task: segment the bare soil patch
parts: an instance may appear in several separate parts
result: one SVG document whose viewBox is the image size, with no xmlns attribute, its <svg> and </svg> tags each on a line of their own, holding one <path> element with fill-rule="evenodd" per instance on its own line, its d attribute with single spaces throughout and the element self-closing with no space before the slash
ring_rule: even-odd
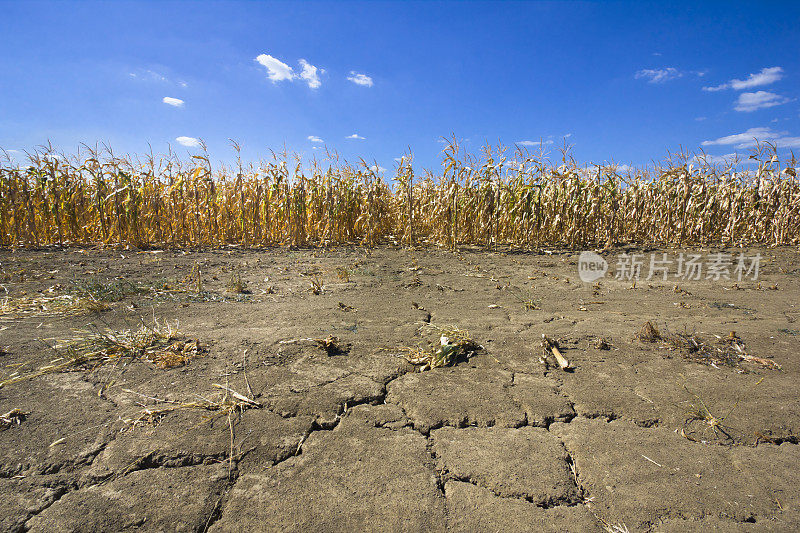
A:
<svg viewBox="0 0 800 533">
<path fill-rule="evenodd" d="M 623 281 L 609 275 L 595 283 L 580 282 L 575 251 L 536 252 L 342 247 L 330 250 L 296 249 L 182 251 L 58 248 L 0 251 L 0 485 L 0 529 L 12 531 L 136 530 L 225 531 L 257 530 L 574 531 L 794 530 L 800 528 L 800 447 L 800 256 L 795 247 L 743 250 L 763 257 L 759 280 Z M 552 352 L 553 346 L 569 362 L 565 369 Z"/>
</svg>

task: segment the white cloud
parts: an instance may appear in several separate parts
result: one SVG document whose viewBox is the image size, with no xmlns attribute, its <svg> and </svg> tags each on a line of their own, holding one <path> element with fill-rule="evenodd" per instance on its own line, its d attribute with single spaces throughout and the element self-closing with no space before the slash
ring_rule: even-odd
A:
<svg viewBox="0 0 800 533">
<path fill-rule="evenodd" d="M 373 172 L 378 173 L 385 172 L 386 170 L 385 168 L 378 165 L 373 165 L 368 168 Z"/>
<path fill-rule="evenodd" d="M 553 144 L 553 140 L 549 139 L 548 140 L 538 141 L 534 141 L 528 140 L 518 141 L 517 144 L 524 146 L 533 146 L 546 145 Z"/>
<path fill-rule="evenodd" d="M 254 60 L 266 68 L 268 72 L 268 78 L 275 83 L 280 81 L 293 80 L 296 76 L 293 71 L 293 69 L 286 64 L 272 56 L 267 54 L 261 54 Z"/>
<path fill-rule="evenodd" d="M 785 131 L 781 132 L 773 130 L 767 127 L 751 128 L 742 133 L 725 136 L 714 140 L 705 141 L 701 143 L 703 146 L 720 145 L 733 145 L 738 149 L 745 149 L 754 147 L 757 141 L 768 141 L 774 144 L 779 148 L 796 148 L 800 147 L 800 137 L 787 137 Z"/>
<path fill-rule="evenodd" d="M 742 159 L 738 154 L 734 152 L 735 153 L 730 153 L 716 156 L 712 155 L 707 155 L 707 157 L 711 162 L 732 163 L 736 161 L 741 161 Z"/>
<path fill-rule="evenodd" d="M 708 92 L 714 92 L 723 90 L 728 88 L 729 86 L 728 82 L 717 86 L 704 86 L 701 90 Z"/>
<path fill-rule="evenodd" d="M 144 83 L 155 83 L 166 84 L 184 88 L 188 87 L 187 81 L 172 78 L 165 74 L 151 69 L 145 69 L 139 68 L 127 74 L 132 79 Z"/>
<path fill-rule="evenodd" d="M 684 76 L 683 73 L 672 67 L 667 67 L 662 69 L 643 69 L 636 72 L 635 77 L 637 79 L 645 78 L 649 83 L 656 84 L 661 83 Z"/>
<path fill-rule="evenodd" d="M 705 116 L 698 116 L 700 117 L 696 117 L 694 120 L 699 122 L 707 120 L 707 117 Z"/>
<path fill-rule="evenodd" d="M 324 140 L 317 136 L 311 135 L 310 134 L 307 138 L 310 142 L 317 143 L 324 143 Z"/>
<path fill-rule="evenodd" d="M 185 103 L 184 100 L 178 99 L 179 98 L 167 97 L 162 98 L 162 102 L 168 105 L 176 107 L 183 107 Z"/>
<path fill-rule="evenodd" d="M 266 68 L 268 72 L 268 78 L 275 83 L 281 81 L 293 81 L 296 79 L 303 79 L 311 89 L 318 89 L 321 85 L 321 81 L 319 75 L 326 71 L 311 64 L 306 60 L 301 58 L 298 62 L 302 70 L 297 74 L 291 66 L 268 54 L 261 54 L 254 60 Z"/>
<path fill-rule="evenodd" d="M 749 156 L 734 152 L 720 155 L 705 154 L 699 155 L 695 155 L 691 160 L 697 163 L 701 163 L 704 162 L 709 164 L 726 165 L 736 164 L 739 165 L 758 165 L 757 161 L 748 158 Z"/>
<path fill-rule="evenodd" d="M 200 147 L 201 143 L 200 139 L 184 136 L 179 136 L 174 140 L 180 144 L 186 147 L 195 148 Z"/>
<path fill-rule="evenodd" d="M 743 80 L 733 79 L 730 83 L 733 89 L 738 90 L 746 89 L 759 86 L 767 85 L 775 82 L 779 80 L 783 77 L 783 69 L 780 67 L 763 68 L 759 73 L 749 75 L 747 79 Z"/>
<path fill-rule="evenodd" d="M 366 138 L 355 133 L 354 134 L 347 136 L 346 139 L 363 140 Z"/>
<path fill-rule="evenodd" d="M 700 144 L 704 146 L 715 145 L 737 145 L 738 148 L 746 148 L 753 144 L 754 139 L 765 140 L 773 139 L 781 135 L 766 127 L 757 127 L 751 128 L 742 133 L 725 136 L 714 140 L 704 141 Z"/>
<path fill-rule="evenodd" d="M 139 69 L 138 71 L 129 73 L 129 76 L 134 79 L 141 81 L 152 82 L 169 82 L 169 79 L 165 76 L 159 73 L 152 70 L 146 69 Z"/>
<path fill-rule="evenodd" d="M 321 86 L 321 82 L 319 78 L 318 72 L 324 72 L 324 70 L 320 70 L 315 66 L 310 64 L 304 59 L 300 59 L 299 63 L 302 68 L 302 70 L 299 77 L 307 82 L 309 88 L 316 89 Z"/>
<path fill-rule="evenodd" d="M 782 137 L 776 140 L 776 145 L 780 148 L 800 148 L 800 137 Z"/>
<path fill-rule="evenodd" d="M 708 154 L 696 155 L 691 159 L 695 162 L 700 163 L 704 162 L 711 163 L 723 163 L 721 164 L 733 163 L 737 158 L 741 161 L 742 158 L 735 153 L 730 153 L 722 155 L 714 155 Z"/>
<path fill-rule="evenodd" d="M 600 172 L 607 172 L 612 170 L 618 174 L 626 174 L 636 170 L 636 168 L 627 164 L 622 164 L 605 162 L 601 164 L 588 163 L 584 168 L 578 170 L 578 174 L 584 177 L 596 176 Z M 563 165 L 557 168 L 561 170 L 567 169 L 569 167 Z"/>
<path fill-rule="evenodd" d="M 783 76 L 783 69 L 780 67 L 771 67 L 769 68 L 764 68 L 758 73 L 751 73 L 745 80 L 733 79 L 723 84 L 711 87 L 703 87 L 704 91 L 714 92 L 730 88 L 737 90 L 741 90 L 770 84 L 780 80 Z"/>
<path fill-rule="evenodd" d="M 369 87 L 373 87 L 373 79 L 369 76 L 365 74 L 361 73 L 356 73 L 354 70 L 350 72 L 351 75 L 347 79 L 352 82 L 358 85 Z"/>
<path fill-rule="evenodd" d="M 765 91 L 759 91 L 755 92 L 748 92 L 740 93 L 737 103 L 734 109 L 741 112 L 751 112 L 760 109 L 767 108 L 783 104 L 789 101 L 789 99 L 771 92 Z"/>
</svg>

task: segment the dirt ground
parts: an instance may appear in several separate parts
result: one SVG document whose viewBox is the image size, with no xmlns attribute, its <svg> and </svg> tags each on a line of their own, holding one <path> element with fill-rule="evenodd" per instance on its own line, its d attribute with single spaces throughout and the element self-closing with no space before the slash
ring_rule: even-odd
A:
<svg viewBox="0 0 800 533">
<path fill-rule="evenodd" d="M 375 249 L 162 251 L 63 249 L 0 251 L 0 416 L 0 531 L 702 531 L 787 531 L 800 529 L 800 255 L 795 247 L 743 250 L 763 255 L 759 280 L 617 280 L 610 274 L 593 284 L 578 278 L 578 251 L 533 252 L 380 248 Z M 174 330 L 169 342 L 199 341 L 200 349 L 169 365 L 144 353 L 79 359 L 77 339 L 125 333 L 156 324 Z M 433 351 L 454 327 L 467 331 L 473 343 L 447 366 L 424 371 L 406 360 L 417 347 Z M 571 367 L 564 371 L 541 345 L 543 334 L 556 343 Z M 679 251 L 639 249 L 644 255 Z M 614 265 L 617 250 L 603 254 Z M 640 331 L 649 320 L 657 331 Z"/>
</svg>

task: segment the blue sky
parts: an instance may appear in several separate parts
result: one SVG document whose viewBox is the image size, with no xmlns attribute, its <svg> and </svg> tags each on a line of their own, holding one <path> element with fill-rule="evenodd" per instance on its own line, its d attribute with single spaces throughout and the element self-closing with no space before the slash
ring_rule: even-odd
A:
<svg viewBox="0 0 800 533">
<path fill-rule="evenodd" d="M 642 165 L 681 148 L 720 156 L 738 151 L 746 156 L 753 136 L 800 151 L 800 3 L 676 2 L 315 2 L 0 2 L 0 148 L 20 151 L 50 141 L 60 149 L 73 153 L 81 142 L 106 141 L 120 152 L 165 151 L 168 143 L 181 153 L 194 153 L 193 139 L 204 139 L 215 160 L 231 160 L 230 137 L 241 143 L 245 160 L 268 156 L 270 147 L 321 157 L 326 145 L 352 161 L 361 156 L 389 169 L 409 147 L 419 165 L 440 171 L 440 138 L 453 132 L 475 151 L 486 140 L 554 149 L 568 140 L 578 161 Z"/>
</svg>

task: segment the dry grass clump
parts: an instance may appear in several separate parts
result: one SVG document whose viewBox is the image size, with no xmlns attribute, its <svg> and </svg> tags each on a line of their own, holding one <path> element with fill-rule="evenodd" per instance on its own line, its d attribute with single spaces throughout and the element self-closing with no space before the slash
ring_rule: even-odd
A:
<svg viewBox="0 0 800 533">
<path fill-rule="evenodd" d="M 248 292 L 247 284 L 242 279 L 240 274 L 237 272 L 231 275 L 231 277 L 227 286 L 228 290 L 233 293 L 238 294 L 244 294 Z"/>
<path fill-rule="evenodd" d="M 349 353 L 350 349 L 350 344 L 342 344 L 338 337 L 330 335 L 323 339 L 313 339 L 313 341 L 325 351 L 328 356 L 343 355 Z"/>
<path fill-rule="evenodd" d="M 718 444 L 730 445 L 741 441 L 741 432 L 726 424 L 726 421 L 739 404 L 738 399 L 724 415 L 718 415 L 714 413 L 700 395 L 690 389 L 684 379 L 682 387 L 691 398 L 688 402 L 687 416 L 680 431 L 681 436 L 691 441 L 705 443 L 714 442 Z M 766 379 L 762 377 L 751 388 L 755 388 Z M 757 432 L 757 436 L 765 437 Z"/>
<path fill-rule="evenodd" d="M 505 289 L 520 302 L 524 310 L 540 310 L 540 302 L 535 299 L 524 290 L 524 289 L 508 285 Z"/>
<path fill-rule="evenodd" d="M 653 343 L 662 338 L 657 328 L 649 320 L 643 324 L 635 335 L 637 339 L 643 342 Z"/>
<path fill-rule="evenodd" d="M 111 362 L 116 362 L 126 359 L 133 360 L 138 359 L 150 362 L 162 369 L 172 368 L 186 364 L 191 359 L 202 354 L 202 349 L 198 341 L 181 339 L 176 330 L 166 324 L 162 325 L 156 322 L 153 326 L 142 325 L 139 329 L 116 332 L 82 332 L 72 339 L 63 342 L 53 347 L 58 356 L 48 363 L 29 373 L 14 372 L 0 383 L 0 388 L 14 383 L 46 374 L 83 369 L 93 369 Z"/>
<path fill-rule="evenodd" d="M 354 165 L 329 152 L 324 163 L 278 152 L 269 160 L 214 167 L 205 151 L 184 161 L 171 151 L 163 155 L 119 156 L 109 148 L 85 147 L 72 155 L 57 153 L 48 145 L 29 153 L 26 163 L 16 163 L 0 152 L 0 246 L 94 243 L 173 247 L 235 245 L 250 246 L 295 246 L 352 243 L 371 245 L 381 242 L 482 245 L 601 247 L 623 242 L 693 245 L 796 244 L 800 242 L 800 189 L 794 156 L 781 162 L 774 145 L 758 143 L 751 158 L 758 166 L 744 172 L 733 162 L 722 166 L 711 163 L 702 155 L 675 154 L 646 168 L 622 172 L 616 165 L 580 165 L 570 155 L 568 146 L 553 160 L 548 153 L 532 153 L 523 147 L 486 146 L 477 154 L 466 153 L 453 137 L 443 148 L 441 174 L 415 175 L 410 155 L 401 159 L 391 179 L 377 174 L 374 166 L 362 160 Z"/>
<path fill-rule="evenodd" d="M 419 371 L 429 370 L 440 367 L 448 366 L 455 363 L 459 356 L 471 357 L 475 351 L 483 348 L 471 338 L 468 331 L 452 326 L 439 326 L 428 324 L 422 327 L 439 335 L 438 346 L 435 350 L 418 347 L 403 347 L 399 349 L 403 352 L 402 357 L 411 364 L 419 367 Z"/>
<path fill-rule="evenodd" d="M 0 429 L 6 429 L 11 427 L 15 425 L 19 425 L 26 419 L 27 415 L 21 409 L 15 408 L 0 416 Z"/>
<path fill-rule="evenodd" d="M 263 407 L 260 403 L 244 395 L 237 392 L 226 385 L 214 383 L 214 387 L 223 391 L 209 398 L 197 394 L 195 400 L 179 401 L 145 395 L 128 389 L 122 389 L 123 391 L 134 394 L 163 406 L 158 408 L 146 407 L 132 417 L 121 419 L 129 429 L 144 425 L 156 425 L 169 413 L 180 410 L 190 410 L 197 409 L 214 412 L 224 416 L 240 413 L 247 409 Z"/>
<path fill-rule="evenodd" d="M 604 337 L 596 337 L 588 344 L 592 347 L 598 350 L 610 350 L 613 346 L 609 340 Z"/>
<path fill-rule="evenodd" d="M 419 372 L 423 371 L 451 365 L 455 360 L 459 353 L 459 346 L 443 343 L 437 350 L 428 350 L 418 347 L 410 348 L 406 347 L 400 348 L 404 352 L 403 357 L 411 364 L 419 367 Z"/>
<path fill-rule="evenodd" d="M 680 333 L 669 337 L 665 340 L 669 348 L 680 351 L 684 358 L 702 364 L 718 367 L 722 366 L 737 367 L 744 361 L 750 362 L 764 367 L 780 370 L 780 365 L 770 359 L 754 356 L 747 353 L 744 341 L 733 331 L 732 331 L 726 336 L 713 335 L 713 339 L 709 338 L 704 338 L 697 334 Z"/>
<path fill-rule="evenodd" d="M 325 288 L 324 284 L 322 280 L 319 276 L 316 276 L 309 281 L 311 286 L 307 289 L 311 294 L 318 295 L 322 294 L 324 292 Z"/>
<path fill-rule="evenodd" d="M 739 367 L 743 361 L 750 362 L 768 368 L 781 370 L 780 365 L 770 359 L 755 356 L 747 353 L 744 341 L 732 330 L 725 337 L 717 335 L 705 336 L 695 333 L 662 334 L 651 322 L 647 320 L 634 335 L 640 342 L 654 343 L 661 340 L 660 347 L 680 352 L 685 359 L 698 363 L 716 367 Z"/>
<path fill-rule="evenodd" d="M 350 281 L 351 272 L 347 268 L 339 266 L 335 269 L 337 276 L 339 280 L 345 283 L 349 283 Z"/>
<path fill-rule="evenodd" d="M 37 297 L 22 296 L 13 298 L 8 296 L 0 301 L 0 321 L 24 318 L 43 318 L 59 316 L 77 316 L 105 311 L 109 308 L 105 303 L 89 298 L 70 295 L 62 295 L 50 297 L 41 296 Z"/>
<path fill-rule="evenodd" d="M 225 385 L 213 383 L 214 387 L 223 391 L 209 399 L 196 393 L 196 399 L 191 401 L 177 401 L 145 395 L 128 389 L 121 390 L 155 402 L 160 405 L 166 405 L 158 408 L 146 407 L 134 416 L 127 418 L 121 418 L 127 429 L 132 430 L 139 426 L 148 425 L 156 426 L 167 414 L 180 410 L 201 410 L 213 413 L 208 421 L 222 417 L 227 417 L 230 437 L 230 448 L 228 460 L 228 474 L 231 475 L 235 458 L 234 449 L 234 416 L 241 415 L 245 410 L 254 408 L 258 409 L 262 408 L 262 404 L 240 393 Z"/>
<path fill-rule="evenodd" d="M 458 345 L 465 353 L 471 353 L 483 348 L 472 337 L 469 331 L 461 329 L 452 325 L 441 326 L 432 324 L 425 324 L 421 329 L 434 332 L 440 336 L 440 343 L 443 336 L 448 344 Z"/>
<path fill-rule="evenodd" d="M 167 369 L 179 367 L 186 365 L 190 360 L 201 355 L 203 350 L 198 340 L 180 340 L 171 344 L 162 350 L 151 352 L 148 356 L 148 360 L 156 365 L 159 369 Z"/>
<path fill-rule="evenodd" d="M 328 356 L 345 355 L 349 353 L 351 346 L 349 343 L 345 344 L 341 342 L 339 338 L 333 335 L 329 335 L 325 338 L 301 338 L 282 340 L 278 342 L 281 344 L 294 344 L 309 343 L 315 345 L 325 351 Z"/>
<path fill-rule="evenodd" d="M 77 280 L 72 282 L 73 285 L 72 290 L 79 295 L 97 302 L 113 302 L 121 300 L 128 296 L 146 293 L 153 291 L 153 287 L 148 286 L 126 280 L 116 279 L 110 281 L 90 280 Z"/>
</svg>

